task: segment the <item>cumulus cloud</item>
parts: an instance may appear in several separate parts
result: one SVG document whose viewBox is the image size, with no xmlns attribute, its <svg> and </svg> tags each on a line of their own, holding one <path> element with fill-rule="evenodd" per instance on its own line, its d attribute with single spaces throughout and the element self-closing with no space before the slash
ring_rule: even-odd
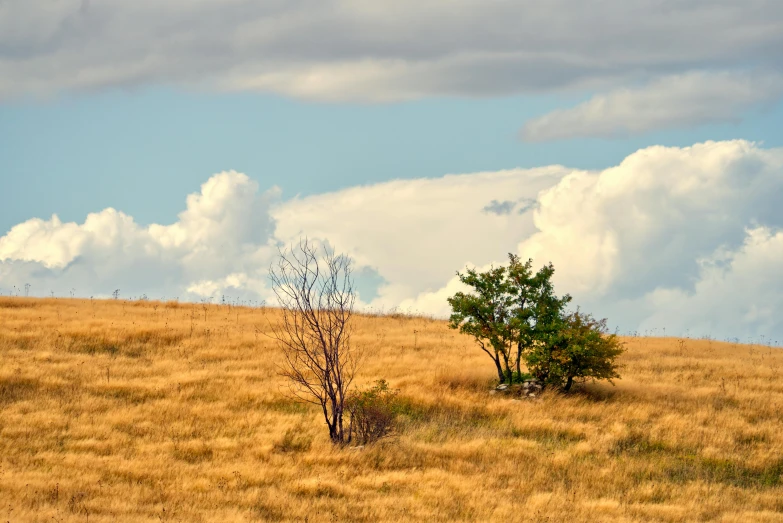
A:
<svg viewBox="0 0 783 523">
<path fill-rule="evenodd" d="M 775 336 L 783 342 L 783 328 L 775 312 L 780 310 L 783 219 L 783 149 L 765 149 L 746 141 L 699 143 L 691 147 L 648 147 L 628 156 L 620 165 L 601 171 L 571 171 L 538 192 L 536 209 L 527 215 L 482 213 L 474 216 L 466 214 L 466 222 L 449 224 L 450 208 L 422 223 L 438 224 L 416 249 L 406 248 L 414 241 L 400 231 L 419 231 L 414 224 L 424 214 L 393 198 L 393 208 L 407 211 L 408 221 L 401 223 L 396 236 L 380 227 L 373 246 L 373 225 L 385 223 L 383 215 L 391 214 L 377 200 L 360 196 L 377 191 L 374 186 L 318 197 L 321 210 L 313 214 L 327 216 L 327 210 L 350 193 L 353 212 L 367 218 L 358 222 L 338 218 L 321 225 L 320 234 L 343 238 L 342 242 L 389 279 L 375 303 L 444 315 L 448 313 L 446 299 L 461 287 L 450 269 L 504 263 L 506 250 L 534 259 L 537 265 L 552 261 L 557 269 L 555 279 L 559 291 L 574 294 L 576 304 L 605 317 L 625 331 L 666 327 L 669 333 L 724 337 Z M 509 219 L 513 227 L 502 235 L 488 226 L 487 218 Z M 475 238 L 466 251 L 443 240 L 453 230 L 452 237 Z M 394 250 L 403 247 L 407 256 L 393 256 L 382 240 L 394 237 Z M 514 201 L 525 196 L 509 193 L 510 198 L 494 198 L 496 202 Z M 478 194 L 465 197 L 486 202 L 487 196 Z M 428 256 L 412 256 L 424 249 Z M 459 196 L 448 201 L 464 201 Z"/>
<path fill-rule="evenodd" d="M 438 289 L 446 277 L 469 263 L 482 264 L 504 258 L 509 248 L 534 232 L 532 215 L 515 213 L 488 213 L 484 211 L 487 202 L 500 199 L 516 201 L 534 197 L 542 190 L 555 184 L 571 171 L 563 167 L 554 166 L 539 169 L 490 172 L 461 175 L 450 175 L 435 179 L 399 180 L 292 200 L 274 209 L 273 214 L 277 222 L 277 237 L 286 242 L 303 234 L 328 240 L 335 248 L 352 256 L 359 266 L 373 267 L 386 282 L 380 287 L 372 305 L 382 308 L 398 306 L 402 301 L 429 289 Z"/>
<path fill-rule="evenodd" d="M 643 297 L 639 305 L 651 311 L 638 325 L 642 331 L 665 326 L 672 332 L 705 334 L 727 338 L 742 337 L 764 338 L 776 344 L 783 343 L 783 278 L 779 275 L 783 258 L 783 231 L 763 226 L 747 230 L 743 244 L 735 250 L 719 249 L 711 256 L 701 261 L 699 275 L 692 289 L 673 287 L 658 288 Z"/>
<path fill-rule="evenodd" d="M 4 287 L 21 287 L 30 282 L 36 294 L 51 292 L 64 296 L 74 288 L 79 295 L 107 296 L 118 287 L 125 296 L 147 294 L 154 296 L 207 297 L 225 289 L 234 289 L 236 296 L 250 292 L 254 298 L 264 293 L 265 267 L 273 251 L 272 231 L 274 225 L 269 213 L 270 206 L 279 196 L 276 187 L 259 194 L 258 184 L 245 175 L 231 171 L 215 175 L 201 187 L 201 192 L 188 197 L 186 210 L 181 213 L 177 222 L 166 226 L 155 224 L 145 227 L 138 225 L 130 216 L 111 208 L 88 215 L 83 224 L 62 223 L 56 215 L 47 220 L 31 219 L 14 227 L 0 239 L 0 280 Z"/>
<path fill-rule="evenodd" d="M 781 70 L 779 49 L 783 47 L 783 4 L 766 0 L 721 1 L 683 0 L 663 5 L 658 0 L 610 0 L 597 4 L 574 0 L 491 2 L 476 0 L 369 2 L 350 0 L 219 0 L 177 1 L 63 0 L 48 2 L 0 1 L 0 96 L 160 84 L 227 90 L 261 90 L 318 100 L 389 101 L 441 95 L 490 96 L 589 86 L 615 85 L 619 79 L 654 77 L 702 68 L 729 69 L 750 65 Z"/>
<path fill-rule="evenodd" d="M 174 224 L 141 226 L 130 217 L 112 208 L 89 215 L 83 224 L 63 223 L 54 215 L 50 220 L 32 219 L 16 226 L 0 239 L 0 287 L 6 292 L 30 282 L 36 295 L 51 291 L 66 296 L 73 287 L 79 295 L 108 295 L 118 287 L 124 296 L 174 297 L 194 300 L 223 295 L 257 300 L 270 299 L 266 272 L 278 248 L 306 236 L 353 256 L 363 305 L 387 309 L 399 305 L 405 298 L 440 285 L 444 278 L 469 262 L 483 263 L 504 255 L 506 249 L 534 231 L 531 215 L 484 213 L 486 202 L 509 196 L 522 205 L 571 171 L 555 166 L 538 169 L 451 175 L 436 179 L 400 180 L 282 202 L 276 187 L 262 193 L 257 183 L 237 172 L 218 173 L 201 186 L 201 192 L 187 196 L 187 205 Z"/>
<path fill-rule="evenodd" d="M 123 295 L 178 296 L 194 300 L 221 295 L 268 300 L 267 270 L 278 245 L 286 245 L 304 235 L 352 256 L 362 283 L 362 306 L 384 309 L 395 307 L 442 315 L 449 311 L 445 299 L 461 287 L 454 273 L 468 265 L 482 268 L 505 262 L 508 251 L 533 258 L 537 265 L 554 262 L 557 291 L 572 293 L 576 302 L 626 331 L 666 328 L 668 333 L 744 338 L 763 335 L 783 342 L 783 325 L 780 318 L 783 292 L 783 149 L 769 149 L 742 140 L 704 143 L 684 148 L 655 146 L 639 150 L 614 167 L 600 171 L 581 171 L 558 166 L 446 176 L 435 179 L 399 180 L 284 201 L 275 188 L 264 192 L 247 176 L 232 172 L 215 175 L 188 202 L 175 224 L 140 226 L 130 217 L 112 209 L 89 215 L 83 224 L 62 223 L 56 218 L 27 220 L 0 238 L 0 285 L 4 292 L 31 282 L 34 294 L 47 294 L 50 288 L 64 296 L 74 287 L 78 295 L 107 295 L 119 287 Z M 513 209 L 509 212 L 487 212 L 487 206 Z"/>
<path fill-rule="evenodd" d="M 777 100 L 783 95 L 783 74 L 755 71 L 751 72 L 724 72 L 716 73 L 694 72 L 662 78 L 642 87 L 616 89 L 606 94 L 602 94 L 572 108 L 560 109 L 528 121 L 521 131 L 522 139 L 529 141 L 542 141 L 582 137 L 613 137 L 639 134 L 654 130 L 677 127 L 686 127 L 712 123 L 736 122 L 752 107 Z"/>
<path fill-rule="evenodd" d="M 629 156 L 618 166 L 599 172 L 576 172 L 566 177 L 557 185 L 542 192 L 533 218 L 538 231 L 519 245 L 519 254 L 556 263 L 560 282 L 573 293 L 612 300 L 643 294 L 659 287 L 691 288 L 699 275 L 699 260 L 709 256 L 718 248 L 733 250 L 743 245 L 746 227 L 758 224 L 774 227 L 783 227 L 783 152 L 779 149 L 762 149 L 746 141 L 704 143 L 684 148 L 655 146 L 643 149 Z"/>
</svg>

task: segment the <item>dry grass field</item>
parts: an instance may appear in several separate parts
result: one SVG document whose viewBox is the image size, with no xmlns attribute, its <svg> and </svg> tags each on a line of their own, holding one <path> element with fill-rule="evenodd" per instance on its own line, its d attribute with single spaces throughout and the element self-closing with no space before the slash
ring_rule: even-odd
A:
<svg viewBox="0 0 783 523">
<path fill-rule="evenodd" d="M 385 378 L 400 391 L 406 407 L 396 435 L 364 448 L 333 448 L 318 410 L 292 402 L 275 370 L 276 348 L 264 334 L 276 316 L 275 310 L 169 303 L 50 299 L 0 298 L 0 521 L 184 521 L 608 521 L 783 521 L 783 349 L 673 338 L 628 338 L 620 382 L 588 386 L 569 396 L 550 393 L 529 401 L 487 394 L 495 371 L 490 360 L 467 339 L 448 329 L 444 322 L 407 316 L 355 317 L 355 343 L 366 352 L 359 384 Z"/>
</svg>

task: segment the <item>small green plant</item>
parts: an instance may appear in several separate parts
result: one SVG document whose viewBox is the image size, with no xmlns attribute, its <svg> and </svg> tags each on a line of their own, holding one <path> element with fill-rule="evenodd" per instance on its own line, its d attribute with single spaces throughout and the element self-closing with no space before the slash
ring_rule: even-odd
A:
<svg viewBox="0 0 783 523">
<path fill-rule="evenodd" d="M 378 380 L 375 385 L 365 390 L 355 391 L 350 394 L 346 402 L 346 406 L 350 417 L 349 434 L 349 441 L 354 440 L 361 445 L 373 442 L 387 435 L 393 430 L 397 409 L 397 399 L 398 391 L 390 388 L 385 380 Z"/>
</svg>

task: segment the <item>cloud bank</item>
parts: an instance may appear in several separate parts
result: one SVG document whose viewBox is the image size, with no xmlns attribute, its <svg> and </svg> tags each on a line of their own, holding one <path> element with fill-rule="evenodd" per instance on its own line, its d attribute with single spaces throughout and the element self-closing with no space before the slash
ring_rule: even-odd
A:
<svg viewBox="0 0 783 523">
<path fill-rule="evenodd" d="M 616 79 L 674 74 L 701 68 L 726 70 L 751 64 L 781 70 L 779 49 L 783 48 L 783 4 L 766 0 L 679 0 L 675 2 L 607 0 L 598 5 L 576 0 L 489 2 L 476 0 L 369 2 L 350 0 L 211 0 L 183 1 L 60 0 L 55 2 L 0 1 L 0 93 L 6 96 L 144 85 L 182 85 L 196 88 L 255 89 L 320 100 L 388 101 L 440 95 L 487 96 L 616 83 Z"/>
<path fill-rule="evenodd" d="M 44 2 L 0 1 L 0 101 L 22 97 L 51 96 L 60 93 L 161 86 L 210 91 L 257 91 L 322 102 L 390 102 L 443 96 L 486 97 L 548 93 L 598 93 L 589 102 L 530 120 L 523 129 L 525 139 L 537 141 L 583 136 L 611 136 L 639 133 L 654 129 L 738 120 L 757 103 L 781 99 L 779 75 L 783 75 L 783 3 L 766 0 L 678 0 L 670 2 L 655 0 L 607 0 L 597 4 L 578 0 L 491 2 L 475 0 L 368 2 L 353 0 L 211 0 L 183 1 L 60 0 Z M 758 76 L 773 78 L 772 85 L 756 85 Z"/>
<path fill-rule="evenodd" d="M 245 175 L 231 171 L 215 175 L 202 185 L 200 193 L 187 196 L 187 206 L 175 224 L 140 226 L 130 216 L 111 208 L 88 215 L 83 224 L 62 223 L 56 215 L 47 220 L 31 219 L 14 227 L 0 239 L 0 285 L 7 292 L 9 288 L 23 288 L 25 283 L 31 283 L 34 294 L 66 296 L 73 290 L 80 296 L 107 296 L 119 288 L 122 296 L 141 296 L 193 299 L 223 290 L 230 290 L 237 296 L 257 298 L 265 295 L 266 269 L 263 264 L 275 251 L 272 236 L 274 223 L 269 213 L 270 204 L 278 198 L 279 190 L 272 188 L 260 194 L 258 184 Z"/>
<path fill-rule="evenodd" d="M 747 141 L 706 142 L 685 148 L 650 147 L 635 152 L 617 166 L 601 171 L 581 171 L 560 166 L 445 176 L 437 179 L 398 180 L 285 201 L 275 187 L 265 191 L 245 175 L 230 171 L 213 176 L 188 201 L 176 224 L 143 226 L 113 208 L 89 215 L 82 224 L 32 219 L 16 226 L 0 239 L 0 291 L 7 293 L 31 283 L 33 294 L 67 296 L 72 288 L 80 296 L 107 296 L 117 287 L 123 296 L 177 297 L 194 300 L 225 295 L 232 299 L 270 300 L 266 274 L 277 248 L 306 234 L 354 257 L 358 274 L 376 287 L 361 295 L 362 306 L 411 309 L 434 314 L 447 313 L 446 298 L 459 288 L 454 273 L 468 265 L 481 267 L 504 262 L 508 251 L 555 264 L 557 291 L 573 293 L 576 302 L 626 331 L 666 328 L 668 333 L 744 338 L 763 335 L 783 342 L 783 206 L 783 149 L 766 149 Z"/>
<path fill-rule="evenodd" d="M 717 73 L 695 72 L 662 78 L 642 87 L 617 89 L 605 94 L 597 95 L 585 102 L 569 109 L 560 109 L 528 121 L 521 131 L 522 139 L 533 142 L 582 137 L 602 137 L 609 138 L 641 134 L 655 130 L 676 127 L 687 127 L 712 123 L 736 122 L 750 109 L 779 99 L 783 93 L 783 75 L 776 73 L 762 73 L 757 72 Z"/>
</svg>

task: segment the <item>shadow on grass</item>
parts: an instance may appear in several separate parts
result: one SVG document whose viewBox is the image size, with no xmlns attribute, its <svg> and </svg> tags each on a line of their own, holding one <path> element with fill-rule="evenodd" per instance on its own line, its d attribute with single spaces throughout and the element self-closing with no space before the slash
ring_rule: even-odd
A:
<svg viewBox="0 0 783 523">
<path fill-rule="evenodd" d="M 772 488 L 783 485 L 783 458 L 774 459 L 761 466 L 752 466 L 739 460 L 711 458 L 700 456 L 697 449 L 675 446 L 653 439 L 638 430 L 616 442 L 610 453 L 618 458 L 642 460 L 648 467 L 643 479 L 674 482 L 680 484 L 698 481 L 709 484 L 720 484 L 742 488 Z"/>
<path fill-rule="evenodd" d="M 9 404 L 28 399 L 32 397 L 38 393 L 40 389 L 40 383 L 37 379 L 33 379 L 16 376 L 9 376 L 4 378 L 0 378 L 0 406 Z"/>
</svg>

